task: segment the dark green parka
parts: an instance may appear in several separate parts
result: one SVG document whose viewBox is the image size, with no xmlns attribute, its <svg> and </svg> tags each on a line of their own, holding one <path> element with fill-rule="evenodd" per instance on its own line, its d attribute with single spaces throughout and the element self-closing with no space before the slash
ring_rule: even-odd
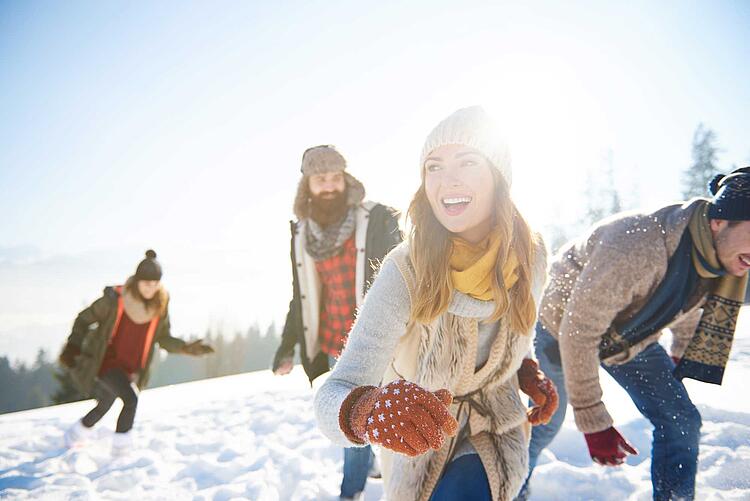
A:
<svg viewBox="0 0 750 501">
<path fill-rule="evenodd" d="M 118 302 L 120 295 L 114 287 L 106 287 L 102 296 L 78 314 L 67 342 L 81 349 L 81 353 L 76 358 L 74 367 L 69 369 L 73 381 L 77 388 L 82 394 L 90 396 L 109 343 L 117 316 Z M 171 336 L 168 309 L 165 307 L 165 312 L 159 320 L 145 367 L 137 373 L 136 383 L 139 389 L 146 387 L 149 377 L 149 368 L 155 352 L 154 347 L 156 343 L 169 352 L 174 353 L 180 352 L 185 345 L 185 341 Z"/>
</svg>

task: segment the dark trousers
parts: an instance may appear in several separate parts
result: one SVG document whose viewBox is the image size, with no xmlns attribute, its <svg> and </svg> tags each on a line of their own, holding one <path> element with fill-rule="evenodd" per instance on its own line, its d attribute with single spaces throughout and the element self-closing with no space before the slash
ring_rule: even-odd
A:
<svg viewBox="0 0 750 501">
<path fill-rule="evenodd" d="M 123 370 L 119 369 L 111 369 L 98 378 L 94 390 L 94 395 L 98 403 L 82 420 L 83 425 L 90 428 L 102 419 L 112 406 L 116 398 L 121 398 L 123 406 L 117 422 L 116 433 L 126 433 L 132 428 L 138 401 L 138 390 Z"/>
</svg>

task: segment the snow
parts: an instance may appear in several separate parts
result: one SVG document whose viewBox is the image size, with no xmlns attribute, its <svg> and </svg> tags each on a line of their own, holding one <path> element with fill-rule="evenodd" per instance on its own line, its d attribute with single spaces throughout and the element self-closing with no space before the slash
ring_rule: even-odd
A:
<svg viewBox="0 0 750 501">
<path fill-rule="evenodd" d="M 134 433 L 135 446 L 128 456 L 113 458 L 109 449 L 119 407 L 118 403 L 94 430 L 94 438 L 79 448 L 64 449 L 62 436 L 65 430 L 93 406 L 91 401 L 33 410 L 0 416 L 0 499 L 146 500 L 181 499 L 222 501 L 235 499 L 268 500 L 338 500 L 342 460 L 341 450 L 331 445 L 314 426 L 311 391 L 300 366 L 288 376 L 276 377 L 264 371 L 148 390 L 141 394 Z M 532 484 L 534 500 L 620 500 L 643 501 L 651 499 L 649 471 L 650 426 L 638 413 L 623 390 L 602 372 L 606 403 L 622 432 L 642 452 L 621 468 L 607 469 L 591 464 L 582 435 L 575 429 L 570 411 L 560 435 L 542 456 Z M 697 500 L 750 500 L 750 400 L 744 386 L 750 382 L 750 311 L 745 308 L 724 383 L 721 387 L 689 381 L 687 386 L 703 417 Z M 365 500 L 381 500 L 383 490 L 380 480 L 369 480 Z"/>
<path fill-rule="evenodd" d="M 264 371 L 148 390 L 141 393 L 134 434 L 135 448 L 127 457 L 113 459 L 110 453 L 111 438 L 119 408 L 117 404 L 94 430 L 95 437 L 82 447 L 70 451 L 63 448 L 62 433 L 94 404 L 90 401 L 0 416 L 0 492 L 9 498 L 131 499 L 258 500 L 311 499 L 337 499 L 342 458 L 340 449 L 333 446 L 316 429 L 311 409 L 312 401 L 309 385 L 301 368 L 297 366 L 291 375 L 277 378 Z M 382 491 L 379 485 L 372 485 L 366 499 L 380 499 Z"/>
</svg>

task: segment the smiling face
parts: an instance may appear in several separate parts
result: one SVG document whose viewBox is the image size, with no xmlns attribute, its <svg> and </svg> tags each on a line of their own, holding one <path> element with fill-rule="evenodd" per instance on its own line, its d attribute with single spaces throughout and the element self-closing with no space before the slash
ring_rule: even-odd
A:
<svg viewBox="0 0 750 501">
<path fill-rule="evenodd" d="M 712 219 L 710 222 L 714 243 L 718 258 L 725 270 L 732 275 L 739 277 L 744 276 L 750 269 L 750 221 L 744 221 L 730 222 L 726 220 L 716 219 Z"/>
<path fill-rule="evenodd" d="M 470 242 L 479 242 L 489 233 L 492 223 L 494 192 L 495 188 L 490 163 L 475 149 L 462 145 L 444 145 L 433 150 L 426 158 L 423 166 L 425 192 L 436 219 L 449 231 Z"/>
</svg>

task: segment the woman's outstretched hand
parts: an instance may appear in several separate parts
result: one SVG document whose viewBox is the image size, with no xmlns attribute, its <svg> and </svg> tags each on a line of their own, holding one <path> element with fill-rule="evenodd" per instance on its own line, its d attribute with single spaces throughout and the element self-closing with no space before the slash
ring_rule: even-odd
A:
<svg viewBox="0 0 750 501">
<path fill-rule="evenodd" d="M 212 353 L 215 351 L 210 345 L 204 344 L 201 339 L 185 344 L 182 349 L 182 353 L 187 355 L 198 356 Z"/>
<path fill-rule="evenodd" d="M 424 453 L 431 449 L 437 450 L 441 448 L 447 436 L 454 436 L 458 428 L 458 423 L 448 410 L 453 398 L 446 388 L 432 392 L 406 380 L 397 380 L 383 387 L 363 386 L 355 388 L 342 404 L 339 415 L 339 423 L 342 430 L 352 442 L 362 444 L 366 443 L 377 444 L 388 449 L 410 456 L 416 456 Z"/>
</svg>

